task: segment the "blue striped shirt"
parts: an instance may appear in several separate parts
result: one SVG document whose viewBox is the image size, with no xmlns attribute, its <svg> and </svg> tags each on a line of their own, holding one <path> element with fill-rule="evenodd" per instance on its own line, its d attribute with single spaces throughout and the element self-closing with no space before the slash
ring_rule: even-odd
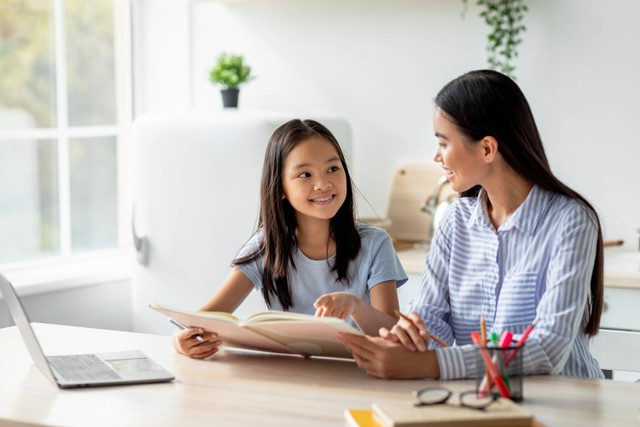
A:
<svg viewBox="0 0 640 427">
<path fill-rule="evenodd" d="M 525 374 L 558 374 L 571 376 L 599 378 L 604 377 L 597 362 L 590 354 L 584 328 L 588 320 L 587 302 L 590 294 L 590 283 L 597 247 L 597 226 L 593 214 L 578 201 L 534 186 L 525 201 L 497 231 L 490 222 L 486 210 L 486 193 L 482 190 L 477 198 L 467 197 L 458 199 L 447 209 L 436 232 L 428 255 L 419 293 L 412 303 L 412 310 L 420 313 L 429 331 L 453 346 L 441 349 L 432 341 L 431 346 L 436 349 L 441 379 L 469 378 L 474 376 L 476 359 L 470 333 L 479 330 L 480 319 L 483 314 L 489 332 L 513 331 L 516 342 L 528 324 L 538 321 L 523 350 L 523 369 Z"/>
</svg>

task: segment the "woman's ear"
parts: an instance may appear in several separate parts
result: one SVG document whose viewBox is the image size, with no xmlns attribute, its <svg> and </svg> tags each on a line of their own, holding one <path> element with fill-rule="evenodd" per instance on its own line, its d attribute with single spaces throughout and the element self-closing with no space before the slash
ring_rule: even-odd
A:
<svg viewBox="0 0 640 427">
<path fill-rule="evenodd" d="M 498 141 L 494 137 L 490 136 L 485 136 L 480 142 L 482 150 L 482 155 L 485 162 L 489 163 L 493 162 L 495 158 L 498 153 Z"/>
</svg>

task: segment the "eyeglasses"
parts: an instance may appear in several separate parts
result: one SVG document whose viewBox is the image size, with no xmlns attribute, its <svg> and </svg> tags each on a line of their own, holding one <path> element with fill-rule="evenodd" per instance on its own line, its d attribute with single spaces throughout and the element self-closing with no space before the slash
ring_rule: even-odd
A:
<svg viewBox="0 0 640 427">
<path fill-rule="evenodd" d="M 414 405 L 418 407 L 425 406 L 444 404 L 450 399 L 453 394 L 452 391 L 442 387 L 428 387 L 412 392 L 417 399 L 417 401 Z M 459 400 L 460 406 L 474 409 L 483 410 L 496 401 L 497 397 L 494 393 L 479 393 L 475 390 L 459 393 Z"/>
</svg>

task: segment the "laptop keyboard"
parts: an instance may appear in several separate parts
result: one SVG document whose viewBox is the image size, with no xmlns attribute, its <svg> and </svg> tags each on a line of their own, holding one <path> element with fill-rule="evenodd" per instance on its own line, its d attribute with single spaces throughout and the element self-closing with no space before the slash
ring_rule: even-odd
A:
<svg viewBox="0 0 640 427">
<path fill-rule="evenodd" d="M 94 354 L 86 354 L 84 355 L 60 356 L 51 356 L 46 358 L 52 366 L 66 381 L 89 381 L 117 379 L 121 377 L 115 372 L 103 361 Z"/>
</svg>

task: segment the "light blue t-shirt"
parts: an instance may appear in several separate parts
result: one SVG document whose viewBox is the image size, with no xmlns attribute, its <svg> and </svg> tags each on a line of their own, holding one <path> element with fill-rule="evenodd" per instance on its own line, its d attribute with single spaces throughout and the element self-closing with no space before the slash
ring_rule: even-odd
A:
<svg viewBox="0 0 640 427">
<path fill-rule="evenodd" d="M 289 311 L 300 313 L 314 314 L 316 310 L 313 306 L 318 297 L 327 293 L 338 292 L 348 292 L 357 296 L 367 303 L 370 304 L 369 290 L 376 285 L 386 281 L 395 280 L 398 288 L 407 281 L 407 276 L 397 256 L 388 233 L 379 228 L 363 224 L 356 223 L 361 237 L 361 249 L 356 258 L 349 263 L 349 284 L 342 282 L 337 282 L 337 273 L 330 270 L 335 261 L 335 256 L 322 260 L 312 260 L 305 256 L 300 250 L 296 250 L 293 256 L 296 269 L 290 268 L 288 280 L 292 295 L 293 304 Z M 245 274 L 252 282 L 256 290 L 260 290 L 262 286 L 263 270 L 263 256 L 249 263 L 240 265 L 233 265 Z M 263 237 L 263 233 L 260 229 L 240 251 L 238 257 L 247 255 L 255 251 Z M 272 296 L 270 309 L 277 310 L 282 310 L 282 306 L 276 298 Z"/>
</svg>

